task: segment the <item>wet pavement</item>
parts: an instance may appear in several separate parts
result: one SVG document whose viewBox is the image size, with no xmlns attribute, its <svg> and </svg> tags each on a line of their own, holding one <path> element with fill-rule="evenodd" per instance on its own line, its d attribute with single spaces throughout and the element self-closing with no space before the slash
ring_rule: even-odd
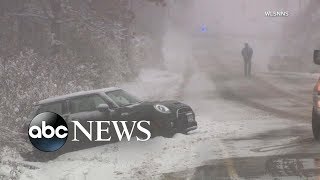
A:
<svg viewBox="0 0 320 180">
<path fill-rule="evenodd" d="M 242 72 L 234 66 L 228 66 L 221 61 L 216 59 L 204 64 L 199 63 L 209 75 L 216 86 L 221 98 L 238 103 L 242 105 L 258 109 L 277 117 L 286 119 L 291 121 L 293 125 L 289 128 L 266 131 L 265 132 L 243 137 L 236 137 L 228 139 L 220 139 L 224 147 L 221 151 L 233 152 L 241 149 L 243 144 L 250 146 L 250 152 L 253 152 L 247 157 L 236 157 L 228 156 L 223 159 L 214 159 L 204 162 L 201 166 L 189 168 L 178 172 L 170 172 L 162 175 L 162 179 L 264 179 L 320 179 L 320 144 L 313 139 L 311 128 L 311 117 L 312 101 L 311 96 L 313 85 L 315 78 L 311 76 L 292 75 L 265 73 L 256 73 L 252 78 L 248 79 L 242 77 Z M 254 141 L 265 142 L 265 146 L 254 147 Z M 304 124 L 304 127 L 297 125 L 300 123 Z M 288 141 L 282 141 L 285 139 L 292 139 Z"/>
<path fill-rule="evenodd" d="M 165 174 L 161 177 L 164 179 L 200 179 L 204 180 L 215 179 L 284 179 L 282 178 L 303 179 L 311 178 L 313 179 L 320 178 L 320 153 L 308 154 L 300 153 L 296 154 L 273 156 L 268 156 L 246 157 L 226 159 L 213 160 L 205 163 L 205 165 L 183 171 Z M 227 163 L 232 161 L 232 166 L 226 166 L 231 164 Z"/>
<path fill-rule="evenodd" d="M 320 147 L 320 143 L 313 141 L 315 140 L 311 137 L 305 135 L 308 134 L 307 129 L 301 129 L 297 128 L 278 130 L 267 131 L 264 133 L 256 134 L 252 136 L 226 139 L 222 140 L 225 148 L 224 151 L 231 151 L 231 149 L 241 148 L 238 144 L 249 144 L 255 140 L 270 142 L 270 141 L 274 142 L 278 139 L 282 139 L 286 137 L 297 137 L 296 139 L 283 143 L 279 141 L 279 143 L 275 145 L 268 145 L 256 147 L 249 149 L 255 156 L 241 157 L 233 157 L 222 159 L 215 159 L 206 161 L 200 166 L 177 172 L 166 173 L 162 175 L 162 179 L 190 179 L 194 180 L 229 179 L 320 179 L 320 152 L 317 153 Z M 266 153 L 272 154 L 267 156 L 259 155 Z"/>
</svg>

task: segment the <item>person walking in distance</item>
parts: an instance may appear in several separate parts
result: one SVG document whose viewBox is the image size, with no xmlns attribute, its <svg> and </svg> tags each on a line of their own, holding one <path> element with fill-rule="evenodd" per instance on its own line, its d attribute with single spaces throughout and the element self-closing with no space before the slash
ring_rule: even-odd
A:
<svg viewBox="0 0 320 180">
<path fill-rule="evenodd" d="M 244 61 L 244 71 L 245 77 L 250 77 L 251 75 L 251 58 L 252 60 L 253 51 L 251 47 L 250 47 L 248 43 L 245 43 L 245 47 L 242 49 L 242 53 L 241 51 Z"/>
</svg>

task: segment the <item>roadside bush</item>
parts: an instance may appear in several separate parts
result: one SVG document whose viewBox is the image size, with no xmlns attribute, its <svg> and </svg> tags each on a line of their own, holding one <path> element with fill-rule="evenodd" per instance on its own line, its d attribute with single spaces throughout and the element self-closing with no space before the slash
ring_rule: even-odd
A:
<svg viewBox="0 0 320 180">
<path fill-rule="evenodd" d="M 29 49 L 7 59 L 1 59 L 3 62 L 0 67 L 1 71 L 2 89 L 0 93 L 1 100 L 0 105 L 1 121 L 1 125 L 10 128 L 16 129 L 20 126 L 23 119 L 31 110 L 33 103 L 42 99 L 52 96 L 60 95 L 76 91 L 91 89 L 101 82 L 96 82 L 99 75 L 97 71 L 97 64 L 93 62 L 87 62 L 77 63 L 80 61 L 74 60 L 78 57 L 74 54 L 69 54 L 66 56 L 58 55 L 48 58 L 42 57 L 33 51 Z"/>
</svg>

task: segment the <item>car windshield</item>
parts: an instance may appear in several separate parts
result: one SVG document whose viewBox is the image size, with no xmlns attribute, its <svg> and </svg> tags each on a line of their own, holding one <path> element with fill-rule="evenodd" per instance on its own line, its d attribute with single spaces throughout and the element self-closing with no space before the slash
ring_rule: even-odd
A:
<svg viewBox="0 0 320 180">
<path fill-rule="evenodd" d="M 135 104 L 141 102 L 139 99 L 130 94 L 123 90 L 115 90 L 117 91 L 106 92 L 106 95 L 110 97 L 117 105 L 121 107 L 130 105 Z"/>
</svg>

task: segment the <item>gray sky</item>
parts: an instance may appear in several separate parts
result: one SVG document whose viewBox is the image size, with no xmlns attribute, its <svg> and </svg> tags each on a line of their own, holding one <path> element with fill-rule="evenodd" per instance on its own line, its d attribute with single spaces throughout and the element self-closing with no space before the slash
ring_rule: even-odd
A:
<svg viewBox="0 0 320 180">
<path fill-rule="evenodd" d="M 206 24 L 208 28 L 214 31 L 223 31 L 227 33 L 254 33 L 252 34 L 261 33 L 278 33 L 283 22 L 287 20 L 287 19 L 296 15 L 299 8 L 299 0 L 289 0 L 291 1 L 283 0 L 198 0 L 194 2 L 195 26 L 201 26 L 201 24 Z M 288 11 L 290 15 L 289 17 L 265 17 L 265 11 Z M 303 0 L 302 6 L 308 0 Z"/>
</svg>

